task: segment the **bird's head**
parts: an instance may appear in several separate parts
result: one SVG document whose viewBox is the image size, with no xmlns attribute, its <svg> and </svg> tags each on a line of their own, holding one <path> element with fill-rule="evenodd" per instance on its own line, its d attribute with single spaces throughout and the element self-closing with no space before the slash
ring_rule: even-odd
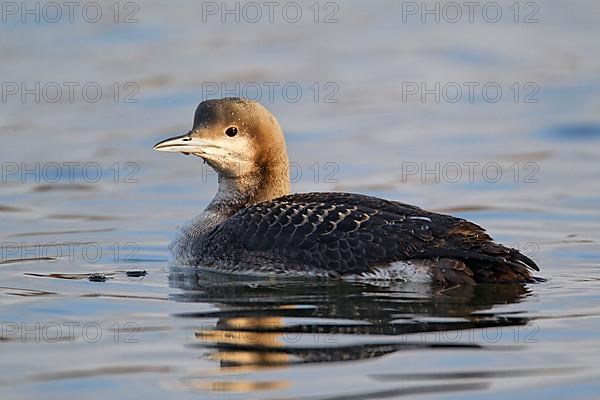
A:
<svg viewBox="0 0 600 400">
<path fill-rule="evenodd" d="M 196 110 L 192 129 L 186 134 L 170 138 L 157 143 L 153 148 L 159 151 L 177 152 L 195 155 L 205 160 L 219 175 L 220 182 L 225 180 L 229 183 L 235 183 L 239 190 L 250 190 L 269 193 L 258 197 L 274 197 L 273 192 L 280 195 L 289 192 L 289 178 L 287 153 L 284 136 L 276 119 L 267 109 L 257 102 L 238 98 L 225 98 L 201 102 Z"/>
</svg>

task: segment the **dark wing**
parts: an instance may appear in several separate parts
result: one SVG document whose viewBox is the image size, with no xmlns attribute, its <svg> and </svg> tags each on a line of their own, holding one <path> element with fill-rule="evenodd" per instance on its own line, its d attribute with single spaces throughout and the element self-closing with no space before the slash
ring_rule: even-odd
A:
<svg viewBox="0 0 600 400">
<path fill-rule="evenodd" d="M 212 232 L 208 241 L 212 244 L 204 251 L 214 251 L 221 254 L 252 253 L 326 270 L 333 276 L 366 272 L 375 267 L 384 266 L 394 261 L 417 259 L 443 260 L 438 266 L 445 271 L 450 270 L 465 276 L 464 280 L 474 279 L 480 281 L 500 280 L 499 270 L 508 270 L 507 280 L 522 280 L 530 276 L 527 268 L 537 269 L 535 263 L 515 250 L 494 243 L 481 227 L 459 218 L 429 212 L 414 206 L 363 195 L 344 193 L 307 193 L 290 195 L 253 205 L 238 212 Z"/>
</svg>

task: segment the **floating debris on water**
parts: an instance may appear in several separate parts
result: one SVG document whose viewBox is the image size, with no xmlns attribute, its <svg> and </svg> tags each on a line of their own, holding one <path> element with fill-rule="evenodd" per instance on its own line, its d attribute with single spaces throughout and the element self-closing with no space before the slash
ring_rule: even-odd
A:
<svg viewBox="0 0 600 400">
<path fill-rule="evenodd" d="M 133 270 L 129 271 L 126 271 L 126 276 L 129 277 L 143 277 L 147 275 L 148 273 L 144 270 Z"/>
<path fill-rule="evenodd" d="M 91 282 L 104 282 L 108 279 L 107 276 L 101 273 L 93 273 L 88 276 L 88 280 Z"/>
</svg>

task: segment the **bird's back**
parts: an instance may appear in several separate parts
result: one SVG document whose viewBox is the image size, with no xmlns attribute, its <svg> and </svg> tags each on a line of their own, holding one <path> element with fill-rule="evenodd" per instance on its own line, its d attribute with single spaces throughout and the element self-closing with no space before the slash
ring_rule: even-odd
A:
<svg viewBox="0 0 600 400">
<path fill-rule="evenodd" d="M 443 283 L 520 282 L 533 280 L 529 269 L 537 270 L 535 263 L 517 251 L 493 242 L 489 235 L 479 226 L 459 218 L 429 212 L 414 206 L 363 195 L 346 193 L 306 193 L 288 195 L 246 207 L 226 219 L 195 245 L 194 258 L 198 263 L 233 272 L 253 271 L 294 275 L 312 275 L 340 277 L 367 273 L 388 268 L 399 261 L 419 262 L 426 266 L 432 279 Z"/>
</svg>

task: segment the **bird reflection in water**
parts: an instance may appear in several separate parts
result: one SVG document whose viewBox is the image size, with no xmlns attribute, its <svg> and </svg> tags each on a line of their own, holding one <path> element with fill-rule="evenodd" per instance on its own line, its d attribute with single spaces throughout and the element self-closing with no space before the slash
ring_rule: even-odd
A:
<svg viewBox="0 0 600 400">
<path fill-rule="evenodd" d="M 509 314 L 495 314 L 492 309 L 497 304 L 518 303 L 530 293 L 525 285 L 486 285 L 457 287 L 452 289 L 437 288 L 429 285 L 404 283 L 377 285 L 291 279 L 262 279 L 230 276 L 185 268 L 172 267 L 169 276 L 170 286 L 183 290 L 172 296 L 175 301 L 213 303 L 220 311 L 180 313 L 174 317 L 198 320 L 199 329 L 194 332 L 195 340 L 191 347 L 207 350 L 209 359 L 219 362 L 220 375 L 246 373 L 266 369 L 287 367 L 293 364 L 340 362 L 369 359 L 404 350 L 461 348 L 482 349 L 491 344 L 472 334 L 477 329 L 521 326 L 528 323 L 528 319 Z M 227 380 L 211 381 L 205 378 L 190 377 L 185 383 L 188 388 L 218 391 L 240 391 L 245 392 L 286 388 L 291 383 L 286 381 L 259 381 Z M 466 331 L 471 334 L 460 335 Z"/>
</svg>

